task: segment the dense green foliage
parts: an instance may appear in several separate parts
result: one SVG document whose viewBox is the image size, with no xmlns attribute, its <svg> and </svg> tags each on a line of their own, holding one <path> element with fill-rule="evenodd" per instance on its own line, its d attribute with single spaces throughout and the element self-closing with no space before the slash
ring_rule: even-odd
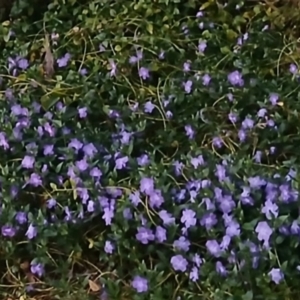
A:
<svg viewBox="0 0 300 300">
<path fill-rule="evenodd" d="M 300 263 L 299 249 L 300 235 L 299 192 L 300 96 L 298 62 L 300 54 L 296 29 L 298 8 L 289 2 L 289 8 L 261 3 L 230 1 L 225 5 L 212 0 L 207 2 L 171 0 L 143 1 L 96 1 L 56 0 L 37 7 L 26 1 L 18 1 L 12 8 L 10 21 L 4 21 L 1 26 L 0 160 L 1 230 L 0 247 L 1 297 L 18 297 L 38 299 L 46 295 L 50 299 L 134 299 L 138 300 L 199 299 L 241 300 L 262 299 L 299 299 Z M 46 67 L 50 49 L 55 60 L 54 75 Z M 49 33 L 50 48 L 46 42 Z"/>
</svg>

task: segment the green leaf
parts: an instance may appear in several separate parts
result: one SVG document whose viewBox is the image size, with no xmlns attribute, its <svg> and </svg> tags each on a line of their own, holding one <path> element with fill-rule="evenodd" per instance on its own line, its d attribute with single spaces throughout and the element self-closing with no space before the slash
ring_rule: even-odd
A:
<svg viewBox="0 0 300 300">
<path fill-rule="evenodd" d="M 150 23 L 148 23 L 146 28 L 148 32 L 152 35 L 153 33 L 153 25 Z"/>
<path fill-rule="evenodd" d="M 241 299 L 246 300 L 252 300 L 253 298 L 253 292 L 251 291 L 249 291 L 241 297 L 243 298 Z"/>
</svg>

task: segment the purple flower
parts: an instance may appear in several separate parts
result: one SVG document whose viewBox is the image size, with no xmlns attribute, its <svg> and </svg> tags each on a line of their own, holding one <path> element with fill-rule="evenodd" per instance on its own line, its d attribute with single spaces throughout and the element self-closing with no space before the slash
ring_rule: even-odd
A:
<svg viewBox="0 0 300 300">
<path fill-rule="evenodd" d="M 221 263 L 223 262 L 217 261 L 216 264 L 216 272 L 222 276 L 226 276 L 227 275 L 227 271 L 223 264 Z"/>
<path fill-rule="evenodd" d="M 152 230 L 149 229 L 145 227 L 139 227 L 136 235 L 136 239 L 142 243 L 143 244 L 148 244 L 150 240 L 151 241 L 154 241 L 155 237 L 152 231 Z"/>
<path fill-rule="evenodd" d="M 147 195 L 151 195 L 151 194 L 154 190 L 154 180 L 151 178 L 145 178 L 147 177 L 140 179 L 140 191 L 146 194 Z"/>
<path fill-rule="evenodd" d="M 169 213 L 165 210 L 161 210 L 163 211 L 160 211 L 158 215 L 159 215 L 159 216 L 163 222 L 164 226 L 165 224 L 166 226 L 175 224 L 175 218 Z"/>
<path fill-rule="evenodd" d="M 158 208 L 164 203 L 164 199 L 162 195 L 161 191 L 156 189 L 157 190 L 152 191 L 150 195 L 149 196 L 149 203 L 152 209 L 153 208 Z"/>
<path fill-rule="evenodd" d="M 245 129 L 252 129 L 254 125 L 254 121 L 251 119 L 247 117 L 246 117 L 242 123 L 242 128 Z"/>
<path fill-rule="evenodd" d="M 290 64 L 289 69 L 289 70 L 294 76 L 298 71 L 298 67 L 294 64 Z"/>
<path fill-rule="evenodd" d="M 142 68 L 139 68 L 139 76 L 144 80 L 145 80 L 150 77 L 149 72 L 150 71 L 146 68 L 144 67 L 140 67 Z"/>
<path fill-rule="evenodd" d="M 39 175 L 35 173 L 31 174 L 29 179 L 27 183 L 30 185 L 31 185 L 35 187 L 41 186 L 42 184 L 42 180 L 40 176 L 41 175 Z"/>
<path fill-rule="evenodd" d="M 25 235 L 27 236 L 27 238 L 31 240 L 32 239 L 35 237 L 36 237 L 37 233 L 37 228 L 31 224 L 30 224 Z"/>
<path fill-rule="evenodd" d="M 114 250 L 114 246 L 111 241 L 106 241 L 105 243 L 104 250 L 106 253 L 111 254 L 112 254 Z"/>
<path fill-rule="evenodd" d="M 258 111 L 257 116 L 261 118 L 265 117 L 266 113 L 267 115 L 267 110 L 264 108 L 262 108 Z"/>
<path fill-rule="evenodd" d="M 269 97 L 269 101 L 270 101 L 272 105 L 276 105 L 278 100 L 279 100 L 279 95 L 275 93 L 271 93 Z"/>
<path fill-rule="evenodd" d="M 269 241 L 271 234 L 272 236 L 273 231 L 266 221 L 262 221 L 257 224 L 255 231 L 257 233 L 257 237 L 259 241 L 263 241 L 265 247 L 268 248 L 269 246 Z"/>
<path fill-rule="evenodd" d="M 272 269 L 268 274 L 273 282 L 276 284 L 278 284 L 284 279 L 284 275 L 282 271 L 278 268 L 272 268 Z"/>
<path fill-rule="evenodd" d="M 218 222 L 215 214 L 211 213 L 207 213 L 201 218 L 200 223 L 200 224 L 208 230 L 212 229 L 217 223 Z"/>
<path fill-rule="evenodd" d="M 207 43 L 205 41 L 201 41 L 198 45 L 198 51 L 201 53 L 203 53 L 207 47 Z"/>
<path fill-rule="evenodd" d="M 116 169 L 119 170 L 124 169 L 126 166 L 129 160 L 128 156 L 126 156 L 116 159 L 115 163 L 116 165 Z"/>
<path fill-rule="evenodd" d="M 106 220 L 105 221 L 105 223 L 108 227 L 108 225 L 111 225 L 112 219 L 114 217 L 114 213 L 113 209 L 109 207 L 105 207 L 104 209 L 104 213 L 102 217 L 102 219 Z"/>
<path fill-rule="evenodd" d="M 139 276 L 135 276 L 132 281 L 131 286 L 139 293 L 147 292 L 148 290 L 148 280 L 146 278 Z"/>
<path fill-rule="evenodd" d="M 183 250 L 181 251 L 187 252 L 189 250 L 191 243 L 185 238 L 187 237 L 182 236 L 177 240 L 175 240 L 173 244 L 174 248 L 177 248 L 179 250 Z"/>
<path fill-rule="evenodd" d="M 54 153 L 54 145 L 45 145 L 44 148 L 43 154 L 46 156 L 51 155 L 55 154 Z"/>
<path fill-rule="evenodd" d="M 38 276 L 38 277 L 42 277 L 45 272 L 44 267 L 44 265 L 40 263 L 32 262 L 31 263 L 31 268 L 30 266 L 31 273 Z"/>
<path fill-rule="evenodd" d="M 185 127 L 186 135 L 190 138 L 188 139 L 193 139 L 195 134 L 195 133 L 191 126 L 190 125 L 186 125 Z"/>
<path fill-rule="evenodd" d="M 198 268 L 194 266 L 191 271 L 189 275 L 189 279 L 190 278 L 192 282 L 194 282 L 198 281 L 199 277 L 199 272 Z"/>
<path fill-rule="evenodd" d="M 182 255 L 176 255 L 172 257 L 170 262 L 174 270 L 177 271 L 185 272 L 187 270 L 188 262 Z"/>
<path fill-rule="evenodd" d="M 1 232 L 4 237 L 14 237 L 16 233 L 16 229 L 13 227 L 9 225 L 3 225 L 1 228 Z"/>
<path fill-rule="evenodd" d="M 205 163 L 202 155 L 197 156 L 199 157 L 195 157 L 191 159 L 191 163 L 196 170 L 198 167 L 199 166 L 205 165 L 203 164 Z"/>
<path fill-rule="evenodd" d="M 147 101 L 144 106 L 144 111 L 147 113 L 152 113 L 152 112 L 155 108 L 155 106 L 151 101 Z"/>
<path fill-rule="evenodd" d="M 290 229 L 292 234 L 297 235 L 299 235 L 300 231 L 300 227 L 298 221 L 296 220 L 294 220 L 291 225 L 291 228 Z"/>
<path fill-rule="evenodd" d="M 79 118 L 86 118 L 87 116 L 87 108 L 85 107 L 81 108 L 79 108 L 78 111 Z"/>
<path fill-rule="evenodd" d="M 242 74 L 240 72 L 236 71 L 233 72 L 228 75 L 228 81 L 229 81 L 231 85 L 236 86 L 242 86 L 244 85 L 244 81 L 242 77 Z"/>
<path fill-rule="evenodd" d="M 185 72 L 189 72 L 190 70 L 190 62 L 185 62 L 183 65 L 183 71 Z"/>
<path fill-rule="evenodd" d="M 51 209 L 56 206 L 57 203 L 55 199 L 51 198 L 52 199 L 47 200 L 47 206 L 50 210 Z"/>
<path fill-rule="evenodd" d="M 184 89 L 187 94 L 191 93 L 193 82 L 190 80 L 188 80 L 188 81 L 184 83 Z"/>
<path fill-rule="evenodd" d="M 213 137 L 212 142 L 213 146 L 215 146 L 217 148 L 221 148 L 223 145 L 223 140 L 219 137 Z"/>
<path fill-rule="evenodd" d="M 66 67 L 71 57 L 72 56 L 68 53 L 67 52 L 64 56 L 58 59 L 57 58 L 57 63 L 58 67 L 63 68 L 61 67 Z"/>
<path fill-rule="evenodd" d="M 149 156 L 145 154 L 141 155 L 141 156 L 137 158 L 138 165 L 143 167 L 144 166 L 148 165 L 150 163 Z"/>
<path fill-rule="evenodd" d="M 261 210 L 262 213 L 264 213 L 267 219 L 270 220 L 275 217 L 276 218 L 277 218 L 279 213 L 278 210 L 279 209 L 277 204 L 271 201 L 272 200 L 267 200 L 264 205 L 262 209 Z"/>
<path fill-rule="evenodd" d="M 206 247 L 210 254 L 214 256 L 215 257 L 219 257 L 221 254 L 221 250 L 220 246 L 216 240 L 208 240 L 206 243 Z"/>
<path fill-rule="evenodd" d="M 158 242 L 162 243 L 167 240 L 167 233 L 166 229 L 160 226 L 158 226 L 156 227 L 155 236 Z"/>
<path fill-rule="evenodd" d="M 21 163 L 22 167 L 28 169 L 32 169 L 34 166 L 35 161 L 34 157 L 28 156 L 26 155 L 23 159 Z"/>
<path fill-rule="evenodd" d="M 134 191 L 136 192 L 130 194 L 129 197 L 130 200 L 133 205 L 136 206 L 141 202 L 140 197 L 140 193 L 138 191 Z"/>
<path fill-rule="evenodd" d="M 189 209 L 185 209 L 184 211 L 183 209 L 181 220 L 180 218 L 181 223 L 183 223 L 187 229 L 188 228 L 189 228 L 196 225 L 196 214 L 193 210 Z"/>
<path fill-rule="evenodd" d="M 16 221 L 20 224 L 25 224 L 27 221 L 27 214 L 24 212 L 18 212 L 15 217 Z"/>
<path fill-rule="evenodd" d="M 111 69 L 110 74 L 111 77 L 116 76 L 117 68 L 117 66 L 115 62 L 111 59 L 109 59 L 110 69 Z"/>
<path fill-rule="evenodd" d="M 147 113 L 151 114 L 155 107 L 155 106 L 151 101 L 147 101 L 144 106 L 144 111 Z"/>
<path fill-rule="evenodd" d="M 202 83 L 204 86 L 208 86 L 211 80 L 211 77 L 207 74 L 205 74 L 202 78 Z"/>
</svg>

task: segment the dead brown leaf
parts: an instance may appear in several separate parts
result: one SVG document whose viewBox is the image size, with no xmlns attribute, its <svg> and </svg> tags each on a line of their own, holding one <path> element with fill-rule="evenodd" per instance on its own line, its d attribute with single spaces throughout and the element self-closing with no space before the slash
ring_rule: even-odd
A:
<svg viewBox="0 0 300 300">
<path fill-rule="evenodd" d="M 100 285 L 91 280 L 89 280 L 88 283 L 89 283 L 89 287 L 93 292 L 97 292 L 100 291 Z"/>
</svg>

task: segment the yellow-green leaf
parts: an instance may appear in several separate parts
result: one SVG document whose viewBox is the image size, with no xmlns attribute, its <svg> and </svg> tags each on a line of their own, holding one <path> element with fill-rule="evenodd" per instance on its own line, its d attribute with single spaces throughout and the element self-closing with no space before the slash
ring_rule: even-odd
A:
<svg viewBox="0 0 300 300">
<path fill-rule="evenodd" d="M 114 49 L 115 49 L 116 52 L 122 51 L 120 50 L 122 49 L 120 45 L 116 45 Z"/>
<path fill-rule="evenodd" d="M 150 23 L 148 23 L 146 28 L 148 32 L 152 35 L 153 33 L 153 25 Z"/>
</svg>

